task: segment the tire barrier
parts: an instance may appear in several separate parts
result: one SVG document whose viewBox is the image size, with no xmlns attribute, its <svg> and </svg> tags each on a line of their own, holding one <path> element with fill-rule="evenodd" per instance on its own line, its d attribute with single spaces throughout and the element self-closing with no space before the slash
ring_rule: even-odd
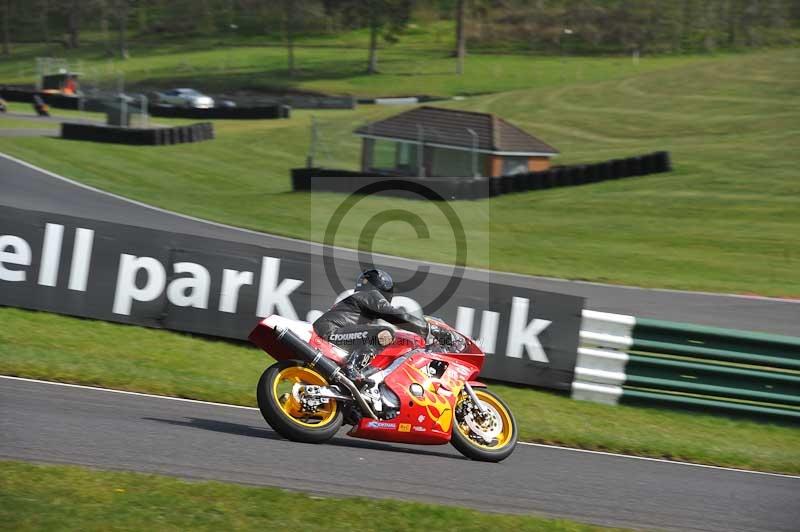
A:
<svg viewBox="0 0 800 532">
<path fill-rule="evenodd" d="M 52 107 L 71 110 L 79 110 L 80 97 L 70 96 L 54 93 L 42 92 L 15 87 L 4 86 L 0 88 L 0 97 L 7 101 L 30 103 L 34 103 L 34 98 L 37 94 L 43 99 L 45 103 Z"/>
<path fill-rule="evenodd" d="M 165 118 L 182 118 L 202 120 L 221 119 L 272 119 L 289 118 L 291 113 L 291 107 L 283 104 L 272 104 L 247 107 L 217 107 L 209 109 L 186 108 L 160 105 L 150 105 L 148 111 L 150 115 Z M 34 98 L 37 94 L 49 105 L 54 108 L 73 110 L 81 110 L 81 100 L 83 100 L 85 111 L 105 112 L 107 108 L 105 104 L 95 99 L 51 93 L 13 87 L 0 87 L 0 96 L 7 101 L 33 103 Z"/>
<path fill-rule="evenodd" d="M 351 193 L 368 184 L 390 178 L 409 183 L 409 187 L 421 185 L 432 188 L 443 198 L 449 200 L 481 199 L 506 194 L 535 190 L 588 184 L 617 179 L 671 171 L 670 153 L 664 150 L 648 154 L 586 165 L 561 166 L 542 171 L 490 178 L 484 177 L 442 177 L 430 178 L 410 176 L 396 176 L 374 172 L 369 173 L 319 168 L 297 168 L 291 170 L 292 190 L 297 191 L 317 191 Z"/>
<path fill-rule="evenodd" d="M 443 200 L 479 199 L 489 197 L 488 186 L 498 186 L 502 180 L 489 180 L 485 178 L 452 178 L 446 177 L 426 178 L 399 176 L 384 174 L 314 168 L 297 168 L 290 171 L 293 191 L 308 192 L 331 192 L 347 194 L 353 194 L 366 187 L 391 180 L 392 186 L 385 190 L 374 194 L 413 199 L 422 199 L 416 191 L 423 188 L 431 191 Z"/>
<path fill-rule="evenodd" d="M 361 104 L 394 105 L 434 102 L 459 99 L 458 97 L 439 97 L 427 95 L 417 95 L 413 96 L 389 97 L 367 98 L 358 98 L 356 103 Z"/>
<path fill-rule="evenodd" d="M 222 119 L 275 119 L 290 118 L 291 110 L 290 106 L 277 104 L 251 107 L 216 107 L 207 109 L 189 108 L 159 105 L 149 106 L 149 112 L 151 116 L 166 118 L 182 118 L 203 120 Z"/>
<path fill-rule="evenodd" d="M 610 404 L 625 403 L 640 403 L 800 421 L 800 338 L 742 331 L 655 320 L 584 310 L 580 335 L 580 344 L 572 389 L 572 398 Z"/>
<path fill-rule="evenodd" d="M 169 145 L 182 143 L 199 142 L 215 138 L 213 124 L 207 122 L 183 126 L 179 126 L 168 128 L 130 128 L 78 123 L 61 123 L 61 137 L 65 139 L 135 145 Z"/>
<path fill-rule="evenodd" d="M 356 99 L 352 96 L 322 96 L 300 95 L 288 95 L 275 97 L 265 96 L 259 96 L 252 99 L 254 107 L 265 105 L 284 105 L 296 109 L 354 109 L 356 106 Z M 248 99 L 239 99 L 238 103 L 246 108 Z M 218 98 L 215 95 L 215 99 L 235 99 L 222 96 Z"/>
</svg>

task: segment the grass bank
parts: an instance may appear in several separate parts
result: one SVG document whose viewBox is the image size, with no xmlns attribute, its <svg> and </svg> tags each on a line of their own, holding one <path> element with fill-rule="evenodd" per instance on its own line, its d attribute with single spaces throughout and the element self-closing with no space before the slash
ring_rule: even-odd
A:
<svg viewBox="0 0 800 532">
<path fill-rule="evenodd" d="M 800 58 L 794 49 L 705 59 L 664 59 L 663 68 L 614 70 L 619 58 L 581 59 L 607 75 L 567 80 L 445 104 L 453 107 L 497 113 L 561 149 L 560 163 L 591 162 L 663 149 L 672 152 L 675 172 L 583 186 L 504 196 L 482 202 L 452 202 L 472 244 L 467 261 L 473 266 L 520 273 L 644 286 L 795 297 L 800 296 L 800 181 L 796 180 L 800 141 Z M 290 193 L 289 168 L 305 165 L 312 114 L 319 122 L 318 164 L 349 169 L 358 166 L 359 140 L 350 132 L 362 123 L 390 115 L 406 108 L 361 106 L 354 111 L 294 111 L 291 120 L 215 121 L 216 141 L 156 148 L 68 142 L 50 138 L 0 138 L 0 150 L 93 186 L 159 206 L 231 224 L 304 239 L 322 240 L 324 224 L 343 199 L 340 195 Z M 420 239 L 403 224 L 387 224 L 378 231 L 373 251 L 452 263 L 454 244 L 449 224 L 434 205 L 370 197 L 344 221 L 334 243 L 354 249 L 368 244 L 359 240 L 364 223 L 378 213 L 399 206 L 415 211 L 430 227 L 431 239 Z M 522 71 L 558 78 L 561 64 L 527 57 L 531 64 Z M 493 81 L 497 90 L 508 89 L 504 76 L 492 74 L 481 79 Z M 519 60 L 516 56 L 497 57 L 498 69 Z M 392 87 L 392 76 L 380 74 L 375 80 Z"/>
<path fill-rule="evenodd" d="M 17 531 L 62 529 L 67 521 L 69 529 L 88 531 L 97 530 L 157 530 L 161 531 L 204 530 L 309 530 L 319 528 L 323 515 L 326 531 L 405 531 L 414 529 L 475 531 L 496 530 L 583 532 L 615 529 L 581 524 L 571 521 L 484 513 L 459 508 L 408 502 L 354 498 L 332 498 L 306 495 L 272 488 L 257 488 L 217 482 L 190 482 L 161 476 L 118 472 L 105 472 L 70 466 L 37 465 L 0 460 L 0 518 L 8 529 Z"/>
<path fill-rule="evenodd" d="M 255 406 L 255 386 L 262 371 L 271 361 L 263 352 L 252 348 L 180 334 L 8 308 L 0 308 L 0 374 L 59 381 L 251 406 Z M 788 473 L 800 473 L 800 428 L 692 413 L 621 406 L 615 407 L 575 401 L 560 395 L 527 388 L 493 385 L 494 389 L 508 402 L 518 420 L 521 440 L 734 467 Z"/>
</svg>

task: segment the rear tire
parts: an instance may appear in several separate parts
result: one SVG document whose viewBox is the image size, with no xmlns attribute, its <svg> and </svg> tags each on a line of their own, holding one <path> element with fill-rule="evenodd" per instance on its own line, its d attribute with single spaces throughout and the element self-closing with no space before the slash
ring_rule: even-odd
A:
<svg viewBox="0 0 800 532">
<path fill-rule="evenodd" d="M 480 442 L 470 436 L 471 431 L 462 416 L 459 420 L 458 409 L 453 421 L 452 429 L 451 444 L 466 457 L 476 461 L 499 462 L 505 459 L 514 451 L 517 441 L 517 425 L 515 419 L 508 406 L 500 397 L 484 388 L 476 388 L 475 393 L 480 401 L 495 411 L 503 425 L 497 439 L 492 443 Z M 468 397 L 459 397 L 459 403 L 463 400 L 469 401 Z M 462 391 L 462 396 L 467 394 Z"/>
<path fill-rule="evenodd" d="M 278 394 L 278 386 L 283 382 L 291 381 L 309 384 L 328 385 L 327 381 L 315 371 L 294 361 L 285 361 L 274 364 L 265 370 L 260 379 L 257 388 L 257 397 L 259 408 L 264 418 L 271 427 L 282 436 L 293 441 L 308 443 L 322 443 L 332 438 L 338 431 L 342 424 L 342 411 L 336 401 L 331 401 L 330 406 L 318 416 L 301 418 L 289 402 L 294 402 L 290 397 L 287 401 L 286 393 Z M 292 375 L 287 380 L 286 375 Z"/>
</svg>

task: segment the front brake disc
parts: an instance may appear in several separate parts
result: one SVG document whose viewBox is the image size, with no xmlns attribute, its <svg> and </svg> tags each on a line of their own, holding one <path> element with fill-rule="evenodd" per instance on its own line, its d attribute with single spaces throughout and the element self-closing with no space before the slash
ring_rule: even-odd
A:
<svg viewBox="0 0 800 532">
<path fill-rule="evenodd" d="M 495 439 L 502 432 L 502 421 L 498 412 L 490 405 L 482 403 L 483 407 L 488 410 L 487 419 L 483 422 L 479 422 L 471 412 L 463 418 L 472 433 L 479 437 L 487 443 Z"/>
</svg>

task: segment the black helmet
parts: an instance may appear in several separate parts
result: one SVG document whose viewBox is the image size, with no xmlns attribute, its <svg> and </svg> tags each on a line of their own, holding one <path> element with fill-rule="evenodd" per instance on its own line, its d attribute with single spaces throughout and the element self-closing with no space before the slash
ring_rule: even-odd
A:
<svg viewBox="0 0 800 532">
<path fill-rule="evenodd" d="M 394 288 L 394 284 L 390 275 L 385 271 L 377 269 L 371 269 L 362 272 L 356 282 L 355 291 L 371 290 L 374 289 L 379 291 L 387 300 L 391 300 Z"/>
</svg>

